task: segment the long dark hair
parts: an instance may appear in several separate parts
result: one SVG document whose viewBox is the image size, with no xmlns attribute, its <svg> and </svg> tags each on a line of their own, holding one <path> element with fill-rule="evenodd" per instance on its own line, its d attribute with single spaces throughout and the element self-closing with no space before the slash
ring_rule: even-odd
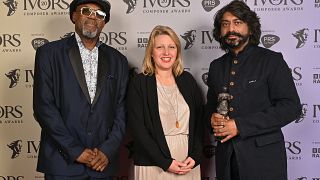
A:
<svg viewBox="0 0 320 180">
<path fill-rule="evenodd" d="M 221 21 L 224 14 L 224 13 L 229 12 L 238 18 L 248 24 L 250 34 L 249 39 L 249 44 L 256 45 L 260 44 L 261 28 L 260 19 L 254 11 L 250 10 L 250 9 L 244 2 L 236 0 L 234 0 L 225 6 L 217 12 L 215 16 L 214 23 L 213 35 L 216 41 L 220 43 L 222 49 L 224 50 L 228 49 L 222 44 L 221 31 Z"/>
</svg>

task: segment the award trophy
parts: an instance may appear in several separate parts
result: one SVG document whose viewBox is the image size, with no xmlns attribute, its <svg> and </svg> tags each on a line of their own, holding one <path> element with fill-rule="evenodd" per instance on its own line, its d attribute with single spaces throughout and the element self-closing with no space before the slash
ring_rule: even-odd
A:
<svg viewBox="0 0 320 180">
<path fill-rule="evenodd" d="M 218 98 L 217 113 L 221 114 L 222 115 L 227 119 L 229 110 L 229 102 L 231 98 L 230 99 L 231 95 L 228 92 L 228 91 L 227 87 L 223 87 L 222 89 L 222 93 L 220 93 L 218 94 Z M 221 136 L 214 137 L 218 140 L 221 141 L 224 137 L 222 136 Z"/>
</svg>

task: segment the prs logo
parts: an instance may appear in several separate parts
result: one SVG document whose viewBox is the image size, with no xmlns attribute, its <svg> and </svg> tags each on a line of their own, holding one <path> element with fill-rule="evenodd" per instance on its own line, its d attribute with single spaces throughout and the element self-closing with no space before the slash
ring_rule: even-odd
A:
<svg viewBox="0 0 320 180">
<path fill-rule="evenodd" d="M 212 10 L 220 4 L 220 1 L 218 0 L 202 0 L 202 5 L 204 9 L 206 12 L 210 12 Z"/>
</svg>

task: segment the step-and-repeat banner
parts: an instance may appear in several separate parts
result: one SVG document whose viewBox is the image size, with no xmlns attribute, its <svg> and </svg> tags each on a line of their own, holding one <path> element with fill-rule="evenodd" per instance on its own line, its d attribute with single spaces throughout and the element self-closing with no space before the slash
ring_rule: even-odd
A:
<svg viewBox="0 0 320 180">
<path fill-rule="evenodd" d="M 33 73 L 35 50 L 43 44 L 72 35 L 74 27 L 69 18 L 69 8 L 70 0 L 1 0 L 0 5 L 0 180 L 26 180 L 43 179 L 43 174 L 35 171 L 39 147 L 40 135 L 40 127 L 33 118 L 32 101 Z M 262 34 L 260 46 L 282 52 L 285 59 L 292 71 L 292 75 L 300 96 L 303 109 L 302 116 L 284 128 L 287 154 L 289 180 L 320 180 L 320 174 L 320 76 L 320 0 L 243 0 L 261 17 L 262 29 Z M 205 96 L 207 90 L 206 79 L 210 62 L 223 54 L 212 35 L 213 19 L 215 12 L 231 1 L 229 0 L 110 0 L 112 5 L 111 14 L 111 21 L 106 25 L 101 37 L 102 41 L 118 50 L 127 56 L 130 66 L 139 72 L 150 32 L 158 24 L 166 25 L 172 27 L 179 36 L 183 46 L 183 58 L 186 69 L 192 73 L 201 87 Z M 215 180 L 215 149 L 216 145 L 212 137 L 208 136 L 203 151 L 204 162 L 201 164 L 203 180 Z M 115 180 L 121 180 L 132 179 L 132 155 L 133 151 L 131 137 L 127 136 L 121 148 L 121 166 Z"/>
</svg>

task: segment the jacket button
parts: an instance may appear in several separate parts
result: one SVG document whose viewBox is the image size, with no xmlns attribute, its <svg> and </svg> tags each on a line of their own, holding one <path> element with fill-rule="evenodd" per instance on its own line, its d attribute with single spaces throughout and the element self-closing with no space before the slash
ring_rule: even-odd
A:
<svg viewBox="0 0 320 180">
<path fill-rule="evenodd" d="M 229 109 L 230 112 L 234 111 L 234 110 L 231 106 Z"/>
<path fill-rule="evenodd" d="M 234 86 L 234 82 L 230 82 L 229 84 L 230 86 Z"/>
<path fill-rule="evenodd" d="M 233 60 L 234 65 L 235 64 L 238 64 L 238 60 Z"/>
<path fill-rule="evenodd" d="M 235 75 L 237 73 L 235 71 L 231 71 L 231 75 Z"/>
</svg>

